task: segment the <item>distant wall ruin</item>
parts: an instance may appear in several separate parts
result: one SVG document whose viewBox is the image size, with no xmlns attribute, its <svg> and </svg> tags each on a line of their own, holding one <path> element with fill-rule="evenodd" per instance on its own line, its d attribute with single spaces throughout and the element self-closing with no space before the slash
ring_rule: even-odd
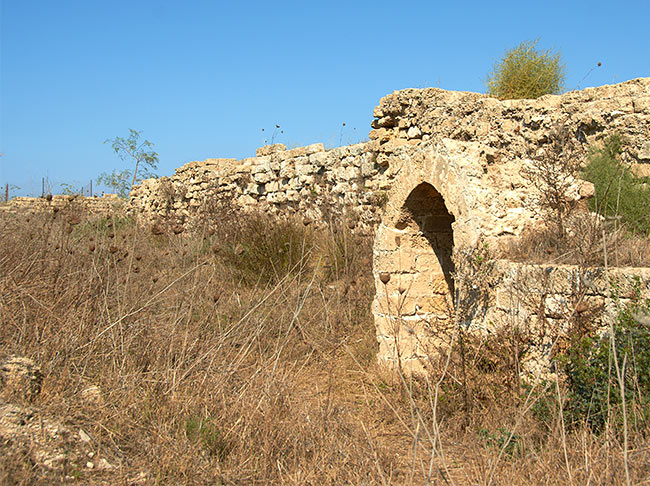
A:
<svg viewBox="0 0 650 486">
<path fill-rule="evenodd" d="M 5 204 L 0 205 L 0 212 L 23 214 L 31 214 L 47 212 L 70 211 L 78 211 L 107 216 L 112 214 L 117 210 L 124 207 L 126 202 L 114 194 L 106 194 L 102 196 L 89 197 L 78 195 L 57 195 L 53 196 L 36 198 L 32 197 L 15 197 Z"/>
<path fill-rule="evenodd" d="M 147 219 L 173 220 L 188 224 L 211 202 L 219 200 L 226 201 L 238 209 L 261 211 L 276 215 L 298 214 L 302 217 L 314 221 L 327 221 L 345 215 L 367 229 L 378 225 L 382 208 L 387 200 L 387 190 L 394 175 L 376 164 L 372 144 L 362 143 L 354 145 L 325 150 L 321 143 L 289 150 L 283 145 L 277 144 L 258 149 L 256 157 L 241 160 L 229 159 L 210 159 L 200 162 L 191 162 L 178 169 L 173 176 L 147 180 L 132 190 L 128 207 L 131 212 Z"/>
</svg>

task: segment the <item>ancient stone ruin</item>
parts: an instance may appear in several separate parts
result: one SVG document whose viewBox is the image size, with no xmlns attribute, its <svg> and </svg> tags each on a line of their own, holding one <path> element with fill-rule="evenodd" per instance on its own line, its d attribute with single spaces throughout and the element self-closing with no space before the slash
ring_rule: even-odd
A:
<svg viewBox="0 0 650 486">
<path fill-rule="evenodd" d="M 566 128 L 575 157 L 584 158 L 586 150 L 610 134 L 619 133 L 628 141 L 624 159 L 640 175 L 650 175 L 650 80 L 646 79 L 532 100 L 501 101 L 470 93 L 450 93 L 435 89 L 399 91 L 384 98 L 376 109 L 371 138 L 378 141 L 378 163 L 394 170 L 386 208 L 376 233 L 374 247 L 375 298 L 373 308 L 380 347 L 379 360 L 409 370 L 420 370 L 445 349 L 455 325 L 485 333 L 506 325 L 535 331 L 534 351 L 523 370 L 539 375 L 548 363 L 548 352 L 577 309 L 599 323 L 611 321 L 617 313 L 616 302 L 633 297 L 634 291 L 650 298 L 650 269 L 610 269 L 516 263 L 503 260 L 468 272 L 455 267 L 471 249 L 483 244 L 493 249 L 504 248 L 526 229 L 543 224 L 544 213 L 539 210 L 539 191 L 545 190 L 523 175 L 545 149 L 558 126 Z M 576 178 L 566 191 L 578 206 L 593 194 L 593 186 Z M 613 282 L 618 286 L 619 295 L 612 295 Z"/>
<path fill-rule="evenodd" d="M 172 176 L 146 180 L 131 191 L 128 211 L 146 219 L 174 220 L 187 225 L 212 200 L 223 199 L 244 210 L 260 210 L 275 214 L 296 214 L 314 221 L 326 221 L 343 215 L 356 221 L 359 227 L 375 233 L 381 222 L 394 219 L 412 190 L 425 181 L 441 195 L 448 210 L 454 217 L 454 242 L 471 243 L 480 236 L 490 242 L 516 236 L 541 218 L 534 202 L 537 188 L 522 176 L 522 169 L 533 164 L 532 156 L 548 142 L 549 133 L 554 126 L 564 126 L 573 134 L 578 158 L 613 132 L 620 133 L 626 140 L 624 160 L 642 175 L 650 175 L 650 79 L 636 79 L 619 85 L 591 88 L 558 96 L 548 95 L 536 100 L 500 101 L 482 94 L 447 91 L 435 88 L 398 91 L 382 99 L 375 110 L 369 142 L 325 150 L 321 143 L 287 150 L 284 145 L 278 144 L 257 149 L 257 156 L 245 159 L 209 159 L 184 165 Z M 571 190 L 576 201 L 591 197 L 593 189 L 590 184 L 577 181 Z"/>
<path fill-rule="evenodd" d="M 494 261 L 478 275 L 459 268 L 459 256 L 482 246 L 496 251 L 521 237 L 526 230 L 544 224 L 544 213 L 539 210 L 539 195 L 545 189 L 525 175 L 545 153 L 558 126 L 570 134 L 571 156 L 585 161 L 587 152 L 615 132 L 625 138 L 623 161 L 641 176 L 650 176 L 650 78 L 527 100 L 501 101 L 482 94 L 446 91 L 437 88 L 399 90 L 383 98 L 375 110 L 368 142 L 325 150 L 322 143 L 291 149 L 279 144 L 259 148 L 255 157 L 244 159 L 209 159 L 184 165 L 173 176 L 147 180 L 132 190 L 126 211 L 143 220 L 176 226 L 191 226 L 198 216 L 204 216 L 214 201 L 225 201 L 243 211 L 260 211 L 280 216 L 295 215 L 320 225 L 345 217 L 359 231 L 375 234 L 373 261 L 376 293 L 373 305 L 381 362 L 407 369 L 419 369 L 446 344 L 447 330 L 458 325 L 484 333 L 506 323 L 538 329 L 536 347 L 538 354 L 523 370 L 538 374 L 556 334 L 578 310 L 603 324 L 616 313 L 616 299 L 630 299 L 635 292 L 650 298 L 650 268 L 609 269 L 515 263 L 505 260 Z M 566 191 L 578 208 L 594 195 L 593 185 L 575 178 Z M 618 295 L 612 296 L 612 282 L 617 282 Z"/>
<path fill-rule="evenodd" d="M 150 220 L 171 220 L 188 225 L 212 200 L 225 199 L 245 211 L 259 210 L 278 215 L 297 214 L 307 220 L 326 223 L 341 216 L 353 221 L 357 229 L 375 234 L 373 261 L 376 291 L 373 307 L 379 344 L 379 361 L 410 370 L 421 370 L 448 340 L 449 329 L 459 325 L 484 333 L 508 323 L 536 329 L 535 353 L 523 370 L 537 374 L 548 360 L 547 352 L 577 309 L 602 323 L 616 315 L 616 302 L 630 298 L 634 292 L 650 298 L 650 268 L 611 269 L 514 263 L 504 260 L 491 262 L 482 275 L 457 269 L 459 255 L 482 244 L 496 250 L 517 239 L 527 229 L 544 223 L 538 204 L 540 187 L 523 175 L 544 150 L 558 126 L 570 133 L 573 157 L 585 158 L 587 150 L 615 132 L 626 138 L 624 162 L 640 175 L 650 176 L 650 79 L 637 79 L 621 84 L 570 92 L 560 96 L 548 95 L 536 100 L 500 101 L 482 94 L 446 91 L 434 88 L 400 90 L 383 98 L 375 110 L 369 142 L 326 150 L 319 144 L 288 150 L 282 144 L 259 148 L 256 157 L 242 160 L 214 159 L 186 164 L 171 177 L 145 181 L 132 191 L 128 210 Z M 592 184 L 575 179 L 566 192 L 580 206 L 595 193 Z M 619 295 L 612 295 L 612 282 L 616 282 Z M 464 301 L 463 312 L 455 308 Z"/>
</svg>

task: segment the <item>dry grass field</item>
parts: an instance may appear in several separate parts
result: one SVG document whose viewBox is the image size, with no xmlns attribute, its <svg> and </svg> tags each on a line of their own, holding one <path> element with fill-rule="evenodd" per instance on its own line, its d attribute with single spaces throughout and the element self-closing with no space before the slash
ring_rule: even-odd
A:
<svg viewBox="0 0 650 486">
<path fill-rule="evenodd" d="M 376 341 L 370 305 L 374 292 L 371 267 L 371 240 L 353 235 L 346 224 L 323 231 L 301 222 L 273 222 L 259 215 L 241 216 L 224 210 L 215 212 L 190 232 L 139 225 L 123 217 L 97 218 L 66 211 L 37 215 L 0 215 L 0 360 L 19 355 L 35 361 L 42 374 L 42 389 L 31 401 L 4 396 L 0 408 L 26 417 L 8 433 L 0 418 L 0 484 L 154 484 L 419 485 L 650 484 L 650 427 L 628 410 L 628 422 L 613 420 L 597 431 L 586 423 L 569 423 L 562 410 L 566 401 L 564 384 L 524 384 L 512 376 L 512 336 L 491 336 L 479 341 L 466 338 L 461 351 L 455 345 L 428 377 L 407 377 L 380 369 L 375 363 Z"/>
</svg>

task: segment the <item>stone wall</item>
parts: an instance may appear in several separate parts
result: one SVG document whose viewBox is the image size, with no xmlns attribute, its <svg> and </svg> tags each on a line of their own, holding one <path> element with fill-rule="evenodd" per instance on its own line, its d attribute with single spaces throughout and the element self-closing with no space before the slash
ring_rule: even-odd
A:
<svg viewBox="0 0 650 486">
<path fill-rule="evenodd" d="M 146 180 L 132 190 L 126 211 L 145 221 L 191 226 L 198 218 L 210 217 L 213 204 L 222 200 L 243 211 L 263 211 L 280 217 L 294 214 L 309 223 L 325 224 L 345 216 L 356 229 L 375 234 L 373 261 L 376 290 L 373 308 L 380 346 L 378 359 L 391 365 L 402 359 L 413 367 L 427 357 L 450 327 L 458 324 L 458 296 L 476 295 L 464 326 L 483 332 L 514 319 L 531 328 L 549 327 L 561 332 L 579 314 L 589 313 L 591 321 L 602 324 L 613 317 L 614 301 L 605 273 L 628 286 L 634 276 L 639 276 L 642 294 L 648 297 L 649 269 L 583 269 L 498 262 L 480 282 L 491 283 L 480 295 L 474 290 L 458 292 L 462 278 L 454 254 L 483 242 L 495 250 L 519 237 L 526 229 L 545 223 L 538 203 L 545 187 L 524 174 L 551 150 L 554 131 L 560 126 L 568 135 L 564 152 L 583 164 L 589 148 L 597 146 L 608 136 L 618 132 L 624 139 L 622 159 L 640 175 L 650 177 L 650 77 L 533 100 L 500 101 L 482 94 L 446 91 L 437 88 L 399 90 L 381 99 L 374 113 L 369 142 L 326 150 L 321 143 L 288 150 L 280 143 L 258 149 L 255 157 L 244 159 L 211 159 L 186 164 L 169 177 Z M 41 210 L 78 201 L 56 196 L 51 201 L 17 198 L 3 210 Z M 585 200 L 593 196 L 593 185 L 570 177 L 566 193 L 578 209 L 586 210 Z M 94 213 L 113 204 L 108 200 L 80 198 Z M 553 342 L 541 337 L 535 349 L 546 352 Z M 541 363 L 548 354 L 543 353 L 532 362 Z"/>
<path fill-rule="evenodd" d="M 99 215 L 111 215 L 118 209 L 125 205 L 125 201 L 114 194 L 106 194 L 102 196 L 88 197 L 76 195 L 57 195 L 49 197 L 41 197 L 37 198 L 29 197 L 17 197 L 12 199 L 7 203 L 0 205 L 0 212 L 23 214 L 30 214 L 53 211 L 57 211 L 74 210 Z"/>
<path fill-rule="evenodd" d="M 211 159 L 186 164 L 169 177 L 145 181 L 131 192 L 129 211 L 147 220 L 164 219 L 186 224 L 211 201 L 225 199 L 244 210 L 259 210 L 275 214 L 297 214 L 310 220 L 326 222 L 333 217 L 347 215 L 369 231 L 375 231 L 393 200 L 403 200 L 403 190 L 412 190 L 416 186 L 401 183 L 405 177 L 414 180 L 423 163 L 438 172 L 434 187 L 443 197 L 447 205 L 464 206 L 469 220 L 460 221 L 456 213 L 457 231 L 479 234 L 492 241 L 518 235 L 541 218 L 535 206 L 536 187 L 520 175 L 523 169 L 532 165 L 532 159 L 545 149 L 551 129 L 558 124 L 565 126 L 572 135 L 576 156 L 584 158 L 588 147 L 596 145 L 609 134 L 620 133 L 626 140 L 624 157 L 639 173 L 650 174 L 650 79 L 638 79 L 617 85 L 600 87 L 532 100 L 500 101 L 481 94 L 446 91 L 434 88 L 401 90 L 383 98 L 374 112 L 370 142 L 327 150 L 320 144 L 288 150 L 280 144 L 259 148 L 256 157 L 244 159 Z M 572 190 L 575 201 L 592 196 L 592 187 L 577 180 Z"/>
<path fill-rule="evenodd" d="M 490 164 L 500 164 L 528 158 L 546 143 L 549 131 L 555 125 L 567 126 L 583 150 L 616 131 L 625 139 L 623 158 L 645 176 L 650 176 L 650 78 L 639 78 L 624 83 L 574 91 L 561 95 L 547 95 L 535 100 L 515 100 L 499 101 L 484 94 L 447 91 L 435 88 L 401 90 L 382 98 L 373 113 L 374 117 L 370 138 L 379 142 L 379 162 L 387 163 L 389 154 L 397 147 L 422 141 L 447 139 L 462 142 L 478 143 Z"/>
<path fill-rule="evenodd" d="M 392 368 L 399 364 L 405 371 L 421 371 L 438 362 L 460 326 L 472 333 L 495 333 L 505 328 L 511 332 L 515 329 L 528 348 L 522 363 L 522 372 L 536 378 L 542 377 L 550 371 L 550 358 L 563 347 L 566 336 L 572 325 L 607 333 L 608 324 L 613 322 L 620 308 L 635 298 L 650 299 L 650 268 L 582 268 L 570 265 L 535 265 L 500 260 L 484 263 L 490 267 L 480 280 L 470 281 L 468 287 L 471 299 L 465 301 L 462 315 L 457 319 L 455 305 L 450 293 L 435 290 L 435 286 L 427 285 L 427 280 L 444 287 L 446 282 L 429 273 L 428 267 L 422 265 L 419 272 L 393 273 L 388 279 L 385 273 L 377 286 L 376 298 L 373 307 L 379 343 L 378 359 Z"/>
<path fill-rule="evenodd" d="M 258 210 L 274 214 L 299 214 L 301 218 L 319 222 L 345 215 L 365 228 L 372 228 L 379 222 L 381 210 L 387 200 L 387 191 L 394 174 L 376 165 L 371 145 L 363 143 L 326 150 L 321 143 L 289 150 L 283 145 L 277 144 L 258 149 L 256 157 L 241 160 L 231 159 L 210 159 L 200 162 L 191 162 L 176 170 L 175 175 L 145 181 L 131 191 L 129 211 L 150 220 L 175 220 L 182 223 L 191 223 L 192 219 L 215 200 L 227 200 L 237 208 L 245 210 Z"/>
</svg>

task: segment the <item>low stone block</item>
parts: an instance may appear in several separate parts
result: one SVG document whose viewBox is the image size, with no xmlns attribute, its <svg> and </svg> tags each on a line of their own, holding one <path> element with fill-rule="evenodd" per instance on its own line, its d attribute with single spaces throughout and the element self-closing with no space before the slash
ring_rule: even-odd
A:
<svg viewBox="0 0 650 486">
<path fill-rule="evenodd" d="M 256 149 L 256 155 L 259 157 L 278 153 L 279 152 L 284 152 L 288 148 L 283 144 L 274 144 L 268 145 Z"/>
</svg>

